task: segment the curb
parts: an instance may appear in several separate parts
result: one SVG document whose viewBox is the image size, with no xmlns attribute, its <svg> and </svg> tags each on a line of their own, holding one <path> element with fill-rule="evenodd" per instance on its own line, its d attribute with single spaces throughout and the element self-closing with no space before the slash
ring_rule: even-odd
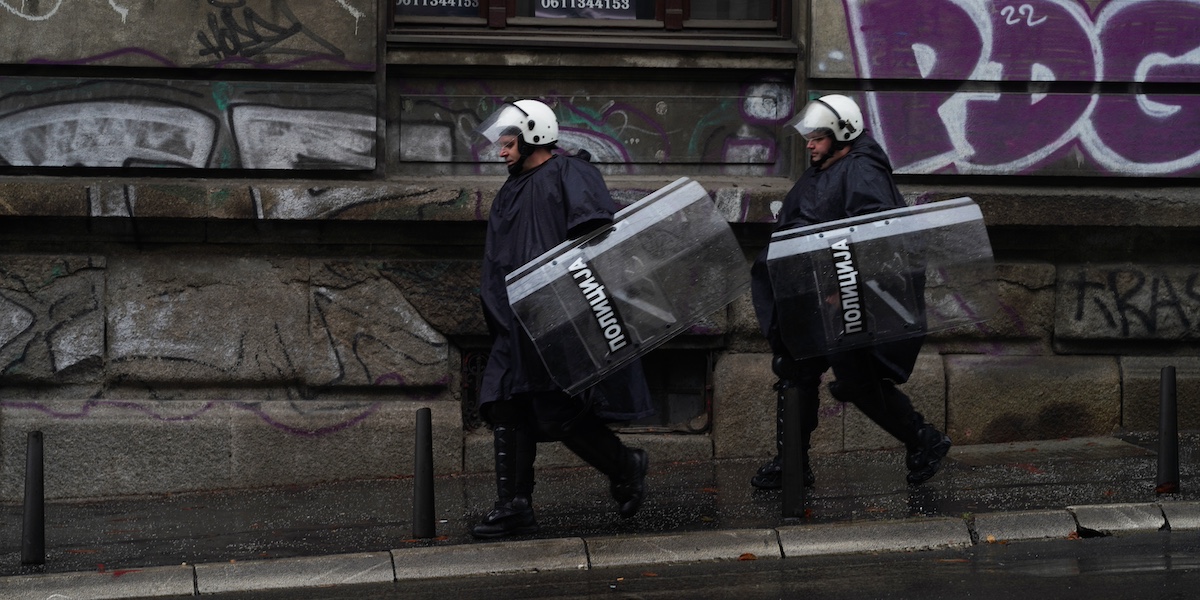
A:
<svg viewBox="0 0 1200 600">
<path fill-rule="evenodd" d="M 666 564 L 684 562 L 770 558 L 782 558 L 777 531 L 772 529 L 726 530 L 671 534 L 644 535 L 624 537 L 604 537 L 587 540 L 588 553 L 592 569 L 618 566 Z"/>
<path fill-rule="evenodd" d="M 980 543 L 1005 542 L 1169 529 L 1184 531 L 1200 529 L 1200 502 L 1179 502 L 1074 506 L 1063 509 L 979 514 L 962 518 L 937 517 L 788 526 L 771 529 L 718 530 L 673 534 L 505 541 L 464 545 L 407 548 L 381 552 L 145 568 L 103 572 L 80 572 L 0 577 L 0 597 L 15 600 L 67 597 L 77 600 L 181 596 L 227 592 L 391 582 L 491 574 L 578 570 L 637 565 L 658 565 L 703 561 L 781 559 L 834 554 L 912 551 L 971 546 Z"/>
<path fill-rule="evenodd" d="M 395 579 L 399 581 L 474 575 L 588 569 L 587 549 L 583 538 L 563 538 L 557 539 L 513 541 L 464 545 L 409 548 L 391 551 L 395 566 Z"/>
<path fill-rule="evenodd" d="M 1046 539 L 1055 538 L 1066 538 L 1078 533 L 1077 522 L 1069 510 L 1034 510 L 1028 511 L 977 514 L 974 519 L 974 540 L 979 543 L 995 543 L 1000 541 Z"/>
<path fill-rule="evenodd" d="M 781 545 L 785 556 L 790 558 L 795 557 L 835 554 L 928 550 L 937 548 L 970 546 L 972 542 L 969 527 L 963 519 L 951 518 L 924 518 L 898 521 L 878 521 L 785 527 L 778 530 Z"/>
<path fill-rule="evenodd" d="M 195 593 L 200 594 L 212 594 L 236 591 L 254 591 L 274 589 L 362 584 L 367 583 L 388 583 L 394 580 L 394 571 L 391 554 L 386 553 L 363 553 L 268 560 L 244 561 L 224 563 L 205 563 L 195 565 Z"/>
</svg>

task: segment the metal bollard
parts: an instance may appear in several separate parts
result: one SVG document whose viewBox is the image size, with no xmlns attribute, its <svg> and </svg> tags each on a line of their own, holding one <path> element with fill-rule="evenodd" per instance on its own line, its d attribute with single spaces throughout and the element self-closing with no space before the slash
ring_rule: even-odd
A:
<svg viewBox="0 0 1200 600">
<path fill-rule="evenodd" d="M 802 441 L 802 408 L 799 388 L 788 384 L 782 391 L 784 397 L 782 466 L 783 464 L 782 497 L 782 518 L 803 518 L 805 509 L 804 465 L 804 454 L 806 450 Z"/>
<path fill-rule="evenodd" d="M 32 431 L 27 434 L 27 455 L 22 538 L 21 543 L 21 561 L 23 565 L 44 565 L 46 561 L 45 538 L 44 466 L 43 455 L 43 436 L 41 431 Z"/>
<path fill-rule="evenodd" d="M 1179 461 L 1176 389 L 1176 373 L 1173 365 L 1162 369 L 1160 375 L 1160 410 L 1158 466 L 1156 485 L 1156 492 L 1160 494 L 1175 493 L 1179 492 Z"/>
<path fill-rule="evenodd" d="M 431 408 L 425 407 L 417 410 L 414 477 L 413 510 L 413 530 L 412 534 L 414 538 L 432 538 L 436 536 L 434 501 L 433 466 Z"/>
</svg>

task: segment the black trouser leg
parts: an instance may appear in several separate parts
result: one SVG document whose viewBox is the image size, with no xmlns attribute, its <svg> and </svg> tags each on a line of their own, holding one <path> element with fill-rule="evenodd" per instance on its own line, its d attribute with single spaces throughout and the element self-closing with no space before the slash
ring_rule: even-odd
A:
<svg viewBox="0 0 1200 600">
<path fill-rule="evenodd" d="M 852 403 L 870 419 L 910 449 L 920 444 L 919 431 L 925 419 L 914 410 L 908 397 L 881 375 L 881 368 L 876 362 L 872 349 L 864 349 L 831 355 L 828 359 L 836 378 L 829 386 L 834 397 L 840 401 Z"/>
<path fill-rule="evenodd" d="M 921 414 L 914 409 L 910 399 L 889 380 L 878 377 L 876 366 L 865 352 L 841 356 L 833 367 L 838 380 L 830 384 L 831 391 L 836 398 L 844 402 L 851 402 L 874 422 L 907 446 L 906 465 L 909 471 L 907 478 L 910 483 L 919 484 L 931 478 L 939 470 L 941 461 L 949 451 L 951 444 L 950 439 L 927 422 Z"/>
<path fill-rule="evenodd" d="M 502 419 L 493 425 L 493 434 L 497 495 L 497 503 L 471 531 L 475 537 L 490 538 L 535 532 L 538 528 L 532 506 L 532 495 L 534 484 L 534 463 L 536 456 L 536 442 L 529 427 L 518 420 Z"/>
<path fill-rule="evenodd" d="M 849 382 L 838 380 L 830 384 L 830 390 L 838 400 L 852 403 L 864 414 L 887 432 L 911 449 L 920 443 L 919 431 L 924 422 L 924 418 L 914 410 L 908 397 L 888 382 L 883 384 L 877 381 Z"/>
<path fill-rule="evenodd" d="M 784 451 L 787 404 L 784 390 L 790 386 L 798 388 L 800 395 L 800 405 L 803 412 L 802 417 L 801 442 L 804 453 L 804 485 L 812 488 L 815 484 L 815 475 L 812 470 L 808 458 L 808 451 L 811 447 L 811 437 L 818 424 L 819 394 L 818 388 L 819 382 L 797 383 L 785 380 L 781 380 L 774 385 L 777 394 L 776 415 L 776 456 L 760 467 L 751 480 L 752 486 L 762 489 L 776 489 L 782 486 L 783 467 L 782 458 Z"/>
<path fill-rule="evenodd" d="M 762 489 L 779 489 L 782 485 L 786 421 L 788 417 L 786 391 L 790 389 L 799 393 L 799 405 L 802 412 L 800 441 L 803 452 L 803 480 L 805 487 L 815 486 L 815 476 L 811 469 L 807 453 L 811 446 L 811 437 L 818 425 L 819 389 L 822 374 L 828 367 L 821 359 L 795 360 L 783 354 L 776 354 L 773 359 L 772 370 L 779 378 L 774 387 L 776 394 L 776 455 L 772 460 L 761 466 L 751 480 L 752 486 Z"/>
<path fill-rule="evenodd" d="M 563 442 L 575 454 L 609 478 L 611 494 L 618 504 L 618 513 L 625 518 L 632 517 L 640 508 L 646 494 L 645 478 L 648 467 L 648 458 L 644 450 L 626 447 L 617 435 L 595 416 L 587 415 L 573 424 Z"/>
</svg>

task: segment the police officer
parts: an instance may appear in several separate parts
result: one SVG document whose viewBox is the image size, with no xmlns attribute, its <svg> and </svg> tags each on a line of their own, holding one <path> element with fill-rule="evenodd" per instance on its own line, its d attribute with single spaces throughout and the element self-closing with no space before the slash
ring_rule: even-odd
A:
<svg viewBox="0 0 1200 600">
<path fill-rule="evenodd" d="M 763 489 L 781 488 L 783 472 L 781 459 L 783 444 L 784 390 L 797 387 L 801 399 L 803 448 L 810 448 L 811 435 L 817 426 L 820 381 L 824 373 L 831 369 L 836 379 L 828 387 L 836 400 L 851 403 L 906 446 L 907 482 L 920 485 L 935 475 L 952 442 L 912 407 L 910 399 L 897 386 L 908 381 L 924 338 L 920 337 L 878 344 L 865 348 L 800 359 L 791 358 L 782 338 L 776 317 L 777 308 L 764 250 L 752 268 L 752 297 L 759 323 L 774 352 L 773 369 L 777 377 L 777 455 L 761 467 L 751 480 L 753 486 Z M 907 206 L 893 180 L 891 162 L 882 148 L 864 129 L 862 111 L 851 98 L 836 94 L 824 96 L 808 104 L 788 125 L 805 138 L 811 164 L 785 197 L 777 222 L 776 231 L 857 216 Z M 816 481 L 805 452 L 804 485 L 812 486 Z M 910 281 L 920 296 L 924 281 Z"/>
<path fill-rule="evenodd" d="M 643 450 L 626 447 L 605 422 L 637 419 L 654 413 L 640 361 L 620 369 L 578 396 L 569 397 L 553 381 L 510 306 L 504 276 L 562 242 L 611 223 L 616 208 L 602 176 L 583 151 L 573 157 L 555 152 L 560 135 L 556 116 L 545 103 L 526 99 L 504 105 L 480 126 L 479 132 L 497 145 L 510 175 L 493 200 L 488 220 L 481 286 L 483 309 L 493 344 L 481 383 L 480 413 L 492 428 L 498 501 L 471 532 L 477 538 L 491 538 L 535 532 L 538 528 L 532 504 L 536 442 L 561 440 L 569 449 L 610 478 L 610 491 L 621 517 L 633 517 L 645 499 L 648 456 Z"/>
</svg>

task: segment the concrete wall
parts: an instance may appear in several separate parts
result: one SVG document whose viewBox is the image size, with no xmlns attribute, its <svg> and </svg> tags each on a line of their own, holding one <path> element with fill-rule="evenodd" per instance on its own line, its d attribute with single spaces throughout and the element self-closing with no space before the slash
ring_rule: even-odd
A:
<svg viewBox="0 0 1200 600">
<path fill-rule="evenodd" d="M 0 22 L 0 187 L 0 501 L 21 498 L 26 432 L 45 432 L 48 496 L 81 497 L 243 487 L 412 474 L 414 414 L 432 407 L 437 473 L 490 470 L 488 434 L 464 428 L 464 355 L 486 339 L 477 294 L 484 219 L 503 174 L 469 133 L 503 99 L 539 95 L 556 108 L 568 140 L 596 155 L 615 197 L 626 205 L 684 174 L 704 184 L 752 257 L 767 243 L 774 217 L 804 158 L 780 127 L 812 93 L 838 90 L 858 97 L 901 173 L 902 189 L 913 204 L 969 195 L 981 205 L 997 261 L 1001 311 L 986 323 L 930 337 L 907 390 L 924 414 L 964 444 L 1155 429 L 1159 373 L 1167 364 L 1177 368 L 1181 428 L 1200 428 L 1200 276 L 1195 241 L 1200 224 L 1194 139 L 1176 132 L 1194 130 L 1195 34 L 1200 2 L 1034 2 L 976 10 L 955 2 L 797 2 L 794 40 L 596 36 L 575 29 L 565 42 L 547 35 L 480 43 L 480 31 L 387 30 L 383 4 L 260 0 L 221 4 L 187 2 L 39 3 Z M 746 295 L 723 310 L 716 323 L 712 426 L 704 435 L 631 434 L 659 461 L 768 456 L 772 451 L 775 408 L 769 359 Z M 818 452 L 894 446 L 893 439 L 824 392 Z M 556 445 L 546 445 L 539 466 L 580 464 Z M 857 90 L 871 79 L 887 80 L 868 94 Z M 869 34 L 904 29 L 916 38 Z"/>
</svg>

